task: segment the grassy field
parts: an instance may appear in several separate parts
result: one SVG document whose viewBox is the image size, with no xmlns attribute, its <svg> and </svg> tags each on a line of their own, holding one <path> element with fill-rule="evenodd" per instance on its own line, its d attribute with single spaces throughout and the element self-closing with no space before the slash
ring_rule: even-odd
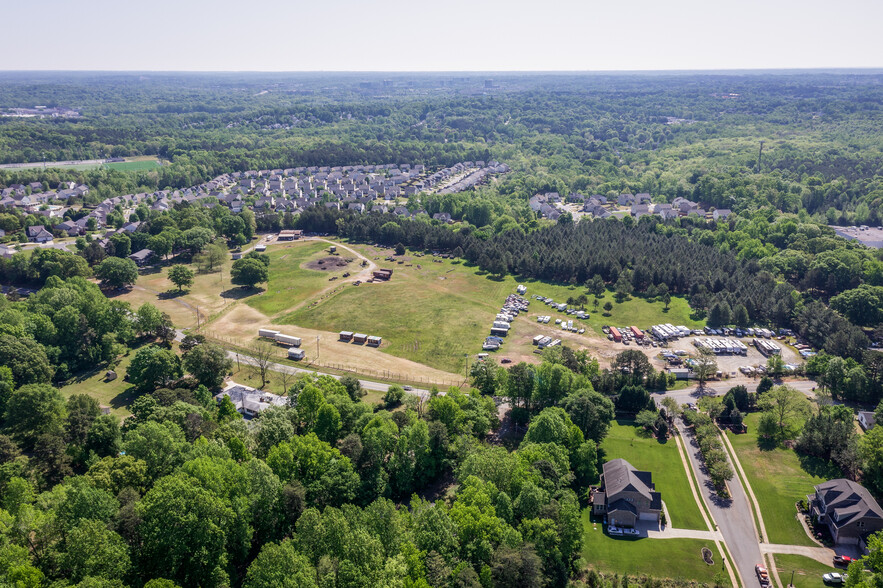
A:
<svg viewBox="0 0 883 588">
<path fill-rule="evenodd" d="M 670 440 L 663 444 L 633 425 L 631 421 L 617 421 L 612 424 L 609 434 L 602 442 L 606 460 L 621 458 L 625 459 L 638 469 L 652 472 L 656 490 L 660 492 L 672 519 L 669 523 L 672 527 L 679 528 L 707 530 L 707 528 L 689 486 L 689 482 L 674 440 Z"/>
<path fill-rule="evenodd" d="M 582 557 L 588 562 L 589 566 L 600 571 L 612 572 L 634 576 L 647 575 L 660 579 L 665 578 L 696 581 L 711 584 L 715 575 L 722 570 L 722 560 L 713 542 L 691 539 L 642 539 L 634 540 L 608 537 L 602 530 L 602 524 L 593 524 L 588 509 L 583 512 L 583 538 Z M 706 565 L 701 556 L 701 550 L 704 546 L 712 550 L 714 565 Z"/>
<path fill-rule="evenodd" d="M 153 160 L 134 161 L 116 162 L 103 164 L 101 167 L 105 169 L 110 169 L 120 171 L 147 171 L 155 169 L 161 166 L 158 160 Z"/>
<path fill-rule="evenodd" d="M 360 268 L 358 263 L 354 261 L 345 267 L 331 271 L 313 270 L 302 267 L 306 263 L 328 256 L 328 244 L 323 242 L 293 242 L 284 244 L 275 245 L 267 251 L 271 259 L 270 270 L 270 280 L 266 291 L 260 295 L 249 298 L 245 303 L 270 317 L 287 310 L 316 295 L 323 290 L 334 286 L 334 282 L 328 279 L 333 276 L 339 276 L 348 271 L 355 274 Z M 341 250 L 339 258 L 348 258 L 349 253 Z"/>
<path fill-rule="evenodd" d="M 248 294 L 230 283 L 230 269 L 232 261 L 227 259 L 219 272 L 201 274 L 197 272 L 194 264 L 185 264 L 195 272 L 194 283 L 190 288 L 182 293 L 167 279 L 169 265 L 143 270 L 135 284 L 135 288 L 116 298 L 129 302 L 135 310 L 144 302 L 149 302 L 170 316 L 174 325 L 180 328 L 188 328 L 195 327 L 197 323 L 196 313 L 197 307 L 202 321 L 218 313 L 241 296 Z"/>
<path fill-rule="evenodd" d="M 76 377 L 66 385 L 59 389 L 66 399 L 74 394 L 85 394 L 94 398 L 102 405 L 111 407 L 111 413 L 121 417 L 132 415 L 127 407 L 137 396 L 132 385 L 124 381 L 126 371 L 135 354 L 134 350 L 127 355 L 123 356 L 119 364 L 115 369 L 118 376 L 115 380 L 109 382 L 105 381 L 106 369 L 102 369 Z"/>
<path fill-rule="evenodd" d="M 823 588 L 825 584 L 822 579 L 822 575 L 834 571 L 841 571 L 810 558 L 804 556 L 785 554 L 775 554 L 774 557 L 779 577 L 784 585 L 791 580 L 791 572 L 794 571 L 794 588 Z"/>
<path fill-rule="evenodd" d="M 64 165 L 51 165 L 47 168 L 80 170 L 83 171 L 92 170 L 101 168 L 106 169 L 111 169 L 119 171 L 148 171 L 160 167 L 161 164 L 155 156 L 140 156 L 127 158 L 126 161 L 102 164 L 92 163 L 87 163 Z"/>
<path fill-rule="evenodd" d="M 382 260 L 390 251 L 361 245 L 352 246 L 382 267 L 391 266 L 396 270 L 390 283 L 344 288 L 320 301 L 279 317 L 278 322 L 327 331 L 351 330 L 382 336 L 390 344 L 383 349 L 387 353 L 453 372 L 462 373 L 465 368 L 465 354 L 478 353 L 495 315 L 507 296 L 521 282 L 528 287 L 528 295 L 539 294 L 563 301 L 585 292 L 581 288 L 530 281 L 519 281 L 510 276 L 500 279 L 481 274 L 477 269 L 451 260 L 434 261 L 430 256 L 419 257 L 406 254 L 401 264 Z M 659 321 L 698 326 L 702 323 L 689 320 L 689 309 L 685 300 L 675 298 L 668 313 L 663 312 L 663 305 L 636 298 L 614 306 L 610 318 L 594 312 L 589 320 L 574 322 L 599 333 L 603 324 L 637 324 L 645 326 Z M 530 313 L 516 321 L 523 327 L 510 333 L 509 340 L 517 336 L 524 339 L 516 351 L 529 355 L 533 327 L 528 327 L 527 320 L 536 324 L 536 316 L 547 313 L 557 318 L 566 316 L 534 301 Z M 271 277 L 270 292 L 248 303 L 271 313 L 280 309 L 282 304 L 294 305 L 302 298 L 297 293 L 285 295 Z M 287 267 L 284 271 L 293 273 L 289 280 L 297 279 L 305 271 Z M 507 341 L 500 353 L 507 354 L 512 345 Z M 271 256 L 281 255 L 274 251 Z"/>
<path fill-rule="evenodd" d="M 807 536 L 796 516 L 795 503 L 813 491 L 813 486 L 837 476 L 837 472 L 827 472 L 812 461 L 800 457 L 792 449 L 778 448 L 763 451 L 757 444 L 757 427 L 761 413 L 752 413 L 746 417 L 745 422 L 748 427 L 748 434 L 735 435 L 728 431 L 727 435 L 736 452 L 759 504 L 770 543 L 816 546 L 814 542 Z"/>
</svg>

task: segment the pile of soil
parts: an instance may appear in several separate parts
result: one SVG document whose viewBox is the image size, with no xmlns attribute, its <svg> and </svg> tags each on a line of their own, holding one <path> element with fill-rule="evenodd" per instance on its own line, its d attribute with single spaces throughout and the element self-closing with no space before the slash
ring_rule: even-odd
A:
<svg viewBox="0 0 883 588">
<path fill-rule="evenodd" d="M 328 256 L 323 258 L 311 261 L 305 264 L 306 269 L 322 271 L 333 271 L 347 266 L 349 262 L 348 260 L 337 256 Z"/>
</svg>

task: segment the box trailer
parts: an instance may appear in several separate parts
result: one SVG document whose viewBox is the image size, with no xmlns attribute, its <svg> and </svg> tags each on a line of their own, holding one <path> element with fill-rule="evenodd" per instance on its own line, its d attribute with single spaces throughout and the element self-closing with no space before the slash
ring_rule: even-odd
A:
<svg viewBox="0 0 883 588">
<path fill-rule="evenodd" d="M 644 333 L 639 329 L 635 326 L 631 326 L 630 329 L 635 339 L 641 339 L 644 337 Z"/>
<path fill-rule="evenodd" d="M 619 331 L 616 327 L 610 327 L 610 333 L 612 336 L 614 341 L 619 342 L 623 341 L 622 340 L 622 336 Z"/>
<path fill-rule="evenodd" d="M 288 355 L 289 359 L 300 360 L 304 359 L 305 355 L 305 351 L 297 348 L 290 348 L 288 351 Z"/>
<path fill-rule="evenodd" d="M 299 347 L 301 344 L 301 338 L 288 335 L 280 333 L 277 333 L 274 340 L 278 343 L 295 347 Z"/>
<path fill-rule="evenodd" d="M 339 334 L 339 339 L 342 341 L 351 341 L 353 337 L 354 333 L 353 332 L 345 331 L 341 331 Z"/>
<path fill-rule="evenodd" d="M 353 337 L 353 341 L 357 343 L 365 343 L 367 340 L 368 336 L 367 334 L 359 333 L 354 333 Z"/>
<path fill-rule="evenodd" d="M 369 336 L 367 339 L 367 345 L 375 347 L 379 347 L 380 346 L 382 342 L 382 338 L 378 336 Z"/>
<path fill-rule="evenodd" d="M 274 339 L 277 334 L 279 334 L 279 331 L 270 329 L 259 329 L 258 333 L 259 337 L 262 337 Z"/>
</svg>

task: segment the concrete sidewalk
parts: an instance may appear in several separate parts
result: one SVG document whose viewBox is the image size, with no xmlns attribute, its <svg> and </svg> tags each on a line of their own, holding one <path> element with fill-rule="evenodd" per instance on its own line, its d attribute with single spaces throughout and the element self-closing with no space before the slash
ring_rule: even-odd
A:
<svg viewBox="0 0 883 588">
<path fill-rule="evenodd" d="M 672 528 L 668 527 L 662 531 L 656 530 L 646 530 L 647 537 L 655 539 L 670 539 L 679 538 L 696 539 L 712 541 L 723 541 L 723 535 L 718 531 L 708 531 Z"/>
</svg>

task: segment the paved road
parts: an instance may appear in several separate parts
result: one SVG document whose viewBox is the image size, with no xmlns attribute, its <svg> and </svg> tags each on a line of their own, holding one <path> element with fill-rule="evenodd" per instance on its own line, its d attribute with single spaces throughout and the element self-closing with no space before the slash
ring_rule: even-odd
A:
<svg viewBox="0 0 883 588">
<path fill-rule="evenodd" d="M 702 396 L 715 396 L 725 394 L 730 388 L 743 384 L 749 392 L 755 392 L 760 381 L 743 377 L 720 382 L 707 383 L 700 393 L 698 385 L 683 389 L 664 392 L 656 395 L 658 401 L 665 397 L 672 397 L 681 404 L 695 401 Z M 815 398 L 816 382 L 809 380 L 796 380 L 792 381 L 786 381 L 782 383 L 801 392 L 811 399 Z"/>
<path fill-rule="evenodd" d="M 729 485 L 731 495 L 730 499 L 722 499 L 717 495 L 701 460 L 699 450 L 691 431 L 687 429 L 683 421 L 678 418 L 677 427 L 681 432 L 688 458 L 699 483 L 701 494 L 719 528 L 745 586 L 754 586 L 755 576 L 754 566 L 763 561 L 752 514 L 746 494 L 737 477 L 732 480 Z"/>
</svg>

